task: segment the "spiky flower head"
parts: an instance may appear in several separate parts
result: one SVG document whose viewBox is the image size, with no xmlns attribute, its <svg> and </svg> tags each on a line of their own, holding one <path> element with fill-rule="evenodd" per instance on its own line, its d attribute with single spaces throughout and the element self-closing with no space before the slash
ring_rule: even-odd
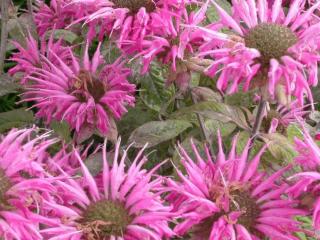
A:
<svg viewBox="0 0 320 240">
<path fill-rule="evenodd" d="M 198 10 L 192 11 L 188 11 L 186 6 L 179 11 L 177 11 L 173 14 L 165 11 L 158 16 L 156 15 L 152 16 L 151 21 L 152 31 L 147 35 L 143 41 L 139 41 L 134 44 L 134 40 L 122 43 L 125 46 L 129 46 L 130 52 L 136 52 L 136 58 L 141 56 L 143 64 L 142 73 L 145 73 L 148 69 L 151 62 L 156 58 L 166 64 L 171 65 L 171 71 L 170 76 L 172 80 L 177 82 L 184 81 L 180 79 L 190 74 L 190 70 L 187 65 L 185 60 L 189 59 L 192 55 L 203 42 L 202 35 L 204 34 L 199 30 L 195 30 L 189 27 L 189 25 L 200 25 L 206 18 L 206 14 L 209 2 L 206 0 Z"/>
<path fill-rule="evenodd" d="M 13 75 L 17 73 L 22 73 L 23 77 L 21 78 L 21 82 L 24 83 L 28 75 L 32 74 L 34 68 L 38 67 L 47 68 L 46 62 L 42 61 L 41 56 L 46 56 L 55 66 L 59 65 L 59 62 L 54 55 L 58 56 L 65 62 L 71 61 L 70 52 L 67 47 L 63 46 L 62 40 L 54 41 L 52 33 L 48 41 L 47 41 L 45 37 L 41 37 L 40 43 L 34 39 L 30 33 L 26 39 L 26 49 L 18 43 L 13 41 L 13 43 L 19 51 L 14 53 L 10 59 L 12 61 L 16 61 L 17 65 L 9 69 L 9 74 Z"/>
<path fill-rule="evenodd" d="M 246 144 L 245 148 L 239 156 L 236 151 L 237 139 L 233 140 L 232 148 L 227 157 L 223 151 L 221 138 L 219 136 L 219 152 L 213 161 L 207 148 L 205 150 L 207 157 L 203 159 L 194 145 L 192 144 L 194 154 L 197 159 L 191 159 L 183 148 L 179 147 L 182 163 L 186 171 L 186 177 L 177 169 L 180 182 L 168 180 L 168 191 L 173 191 L 167 198 L 173 205 L 175 211 L 181 220 L 174 230 L 178 235 L 183 236 L 189 232 L 196 239 L 207 239 L 211 240 L 230 239 L 263 239 L 267 237 L 271 239 L 288 240 L 298 239 L 293 234 L 299 227 L 293 216 L 305 213 L 294 208 L 295 202 L 286 197 L 285 192 L 288 186 L 280 180 L 287 168 L 282 169 L 270 175 L 258 169 L 260 158 L 266 148 L 262 148 L 252 160 L 248 161 L 248 153 L 250 146 L 250 141 Z"/>
<path fill-rule="evenodd" d="M 94 178 L 79 157 L 81 168 L 81 178 L 73 178 L 66 173 L 64 179 L 54 181 L 54 185 L 58 191 L 52 194 L 54 201 L 43 201 L 43 210 L 52 214 L 46 214 L 38 218 L 46 226 L 39 232 L 47 239 L 86 239 L 90 240 L 99 239 L 122 239 L 126 240 L 151 239 L 157 240 L 166 239 L 172 236 L 172 230 L 167 226 L 172 214 L 170 213 L 171 207 L 165 205 L 162 199 L 159 191 L 162 184 L 162 177 L 152 177 L 158 166 L 149 172 L 141 168 L 147 159 L 142 154 L 142 149 L 138 154 L 132 163 L 130 167 L 126 168 L 127 151 L 120 153 L 120 141 L 118 141 L 115 148 L 114 159 L 110 161 L 106 155 L 106 145 L 104 145 L 103 154 L 103 168 L 101 176 Z M 121 153 L 121 158 L 118 162 Z"/>
<path fill-rule="evenodd" d="M 72 60 L 70 64 L 66 63 L 59 56 L 52 52 L 59 64 L 58 66 L 56 65 L 46 57 L 41 58 L 47 64 L 48 68 L 39 67 L 34 69 L 33 74 L 29 76 L 26 85 L 26 91 L 24 95 L 24 101 L 36 101 L 34 107 L 38 107 L 37 117 L 44 118 L 48 124 L 54 119 L 59 121 L 64 119 L 78 133 L 82 130 L 97 129 L 100 134 L 106 134 L 113 123 L 115 119 L 120 119 L 122 115 L 126 112 L 126 105 L 133 106 L 135 99 L 133 95 L 135 91 L 135 86 L 127 81 L 130 70 L 124 67 L 124 63 L 119 60 L 110 65 L 104 64 L 100 51 L 100 43 L 90 62 L 88 51 L 88 44 L 84 52 L 84 55 L 81 62 L 77 59 L 69 49 Z"/>
<path fill-rule="evenodd" d="M 119 48 L 124 49 L 128 52 L 131 52 L 138 49 L 142 50 L 141 46 L 144 40 L 148 40 L 143 44 L 145 49 L 148 41 L 150 45 L 149 37 L 156 31 L 163 31 L 162 33 L 167 34 L 167 30 L 174 31 L 172 24 L 170 29 L 164 25 L 168 24 L 175 15 L 180 16 L 180 12 L 185 8 L 185 4 L 190 1 L 178 0 L 166 0 L 162 1 L 156 0 L 113 0 L 109 1 L 101 0 L 72 0 L 75 6 L 79 4 L 85 4 L 96 7 L 96 11 L 83 18 L 85 24 L 88 24 L 89 28 L 88 39 L 93 39 L 98 34 L 100 40 L 106 34 L 113 37 L 117 42 Z M 158 41 L 162 46 L 164 39 L 159 39 Z M 159 51 L 156 48 L 155 51 Z"/>
<path fill-rule="evenodd" d="M 292 196 L 300 201 L 300 205 L 313 215 L 313 224 L 316 229 L 320 231 L 320 194 L 319 190 L 320 186 L 319 182 L 320 178 L 319 168 L 320 166 L 320 149 L 314 141 L 310 135 L 305 127 L 301 125 L 303 129 L 303 140 L 297 138 L 295 139 L 296 147 L 298 154 L 295 159 L 296 163 L 305 171 L 300 172 L 289 178 L 289 179 L 295 183 L 288 191 Z"/>
<path fill-rule="evenodd" d="M 41 240 L 42 238 L 39 232 L 39 227 L 36 221 L 33 221 L 30 217 L 32 214 L 31 209 L 37 209 L 38 201 L 40 201 L 40 193 L 53 190 L 48 182 L 41 177 L 44 173 L 41 162 L 41 157 L 46 154 L 46 149 L 56 140 L 46 140 L 47 134 L 37 135 L 36 129 L 26 129 L 20 130 L 12 129 L 6 136 L 2 136 L 0 142 L 0 233 L 1 239 L 8 240 L 20 239 Z"/>
<path fill-rule="evenodd" d="M 264 0 L 253 1 L 249 0 L 240 1 L 232 0 L 233 14 L 229 15 L 220 5 L 212 1 L 220 15 L 220 22 L 222 27 L 227 27 L 234 33 L 227 34 L 208 29 L 204 29 L 212 40 L 203 45 L 201 55 L 209 55 L 215 60 L 209 67 L 207 73 L 212 76 L 220 73 L 217 83 L 218 89 L 229 94 L 236 92 L 241 84 L 245 91 L 252 87 L 257 87 L 265 89 L 262 94 L 271 99 L 277 99 L 278 95 L 295 96 L 303 104 L 305 95 L 312 101 L 310 86 L 314 86 L 318 83 L 317 70 L 317 64 L 319 57 L 319 48 L 318 44 L 319 36 L 319 26 L 318 21 L 312 13 L 320 6 L 320 1 L 304 11 L 304 1 L 298 0 L 293 0 L 286 14 L 282 6 L 282 1 L 278 0 L 269 6 L 268 1 Z"/>
<path fill-rule="evenodd" d="M 72 5 L 72 0 L 51 0 L 49 4 L 42 0 L 35 0 L 36 9 L 34 15 L 34 19 L 37 29 L 37 31 L 40 36 L 45 36 L 46 32 L 51 31 L 55 29 L 66 29 L 72 23 L 82 18 L 91 12 L 95 10 L 95 6 L 88 6 L 84 4 L 76 6 Z"/>
</svg>

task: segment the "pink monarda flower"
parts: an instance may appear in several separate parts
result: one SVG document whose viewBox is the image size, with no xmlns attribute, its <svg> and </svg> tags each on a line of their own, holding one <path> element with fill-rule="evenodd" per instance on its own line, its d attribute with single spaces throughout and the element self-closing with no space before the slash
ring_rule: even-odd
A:
<svg viewBox="0 0 320 240">
<path fill-rule="evenodd" d="M 165 205 L 160 196 L 160 191 L 162 184 L 162 177 L 152 177 L 158 166 L 149 172 L 140 168 L 147 160 L 142 154 L 142 149 L 138 154 L 129 168 L 125 171 L 125 163 L 127 156 L 127 151 L 124 151 L 119 162 L 120 142 L 119 140 L 116 145 L 112 166 L 109 165 L 106 154 L 106 145 L 104 145 L 103 154 L 103 168 L 101 177 L 95 179 L 90 173 L 79 157 L 82 171 L 82 177 L 77 179 L 65 174 L 66 179 L 56 180 L 54 183 L 57 189 L 56 195 L 57 201 L 43 201 L 43 207 L 46 212 L 55 213 L 48 216 L 39 216 L 40 221 L 47 225 L 41 232 L 45 239 L 74 239 L 85 239 L 92 240 L 99 239 L 107 240 L 111 239 L 126 240 L 135 240 L 146 239 L 155 240 L 168 239 L 173 233 L 168 226 L 168 222 L 171 218 L 171 207 Z"/>
<path fill-rule="evenodd" d="M 298 139 L 295 140 L 296 148 L 298 155 L 295 160 L 301 167 L 305 171 L 297 174 L 288 179 L 295 181 L 295 185 L 291 187 L 288 191 L 293 197 L 299 199 L 301 207 L 304 207 L 313 214 L 313 224 L 316 229 L 320 231 L 320 184 L 319 186 L 320 176 L 319 170 L 320 162 L 320 150 L 319 148 L 305 128 L 303 131 L 304 135 L 303 136 L 304 140 Z"/>
<path fill-rule="evenodd" d="M 277 131 L 281 133 L 286 133 L 286 131 L 287 127 L 291 124 L 298 123 L 297 118 L 301 118 L 305 116 L 311 111 L 307 110 L 308 105 L 302 106 L 301 107 L 299 103 L 297 100 L 293 100 L 288 106 L 285 106 L 280 104 L 275 107 L 275 109 L 271 109 L 266 112 L 266 116 L 264 120 L 262 122 L 262 128 L 266 131 L 264 132 L 273 133 Z"/>
<path fill-rule="evenodd" d="M 183 74 L 187 71 L 187 67 L 183 61 L 195 52 L 195 48 L 200 46 L 203 42 L 202 35 L 203 35 L 202 31 L 192 29 L 187 25 L 199 25 L 206 17 L 208 2 L 205 2 L 198 11 L 188 11 L 186 6 L 175 14 L 165 11 L 161 12 L 157 15 L 154 15 L 151 20 L 152 29 L 152 33 L 146 36 L 143 40 L 136 43 L 133 48 L 138 53 L 136 57 L 141 56 L 142 58 L 143 66 L 142 73 L 147 72 L 150 64 L 156 57 L 166 64 L 170 64 L 174 76 L 171 76 L 175 79 L 183 77 Z"/>
<path fill-rule="evenodd" d="M 270 7 L 266 0 L 257 0 L 259 1 L 245 0 L 241 1 L 233 0 L 233 14 L 231 16 L 216 3 L 212 1 L 220 15 L 220 21 L 221 27 L 228 27 L 235 33 L 229 35 L 206 28 L 202 28 L 211 40 L 202 46 L 201 55 L 210 55 L 214 60 L 207 70 L 207 75 L 214 76 L 220 73 L 217 83 L 218 89 L 229 94 L 238 91 L 239 85 L 243 83 L 243 90 L 245 91 L 252 87 L 265 87 L 268 97 L 275 99 L 279 91 L 283 91 L 287 95 L 297 97 L 302 104 L 305 94 L 312 102 L 312 95 L 310 90 L 310 86 L 314 86 L 318 83 L 317 70 L 317 63 L 319 59 L 319 48 L 318 44 L 319 38 L 319 21 L 314 17 L 313 12 L 320 6 L 320 2 L 316 3 L 306 11 L 303 11 L 304 1 L 298 0 L 293 0 L 286 14 L 281 5 L 282 1 L 276 0 Z"/>
<path fill-rule="evenodd" d="M 89 23 L 89 39 L 92 39 L 96 32 L 95 28 L 99 25 L 99 37 L 101 38 L 105 33 L 115 37 L 120 48 L 122 48 L 122 43 L 126 43 L 126 45 L 130 42 L 132 47 L 136 45 L 136 44 L 141 45 L 141 41 L 157 27 L 154 21 L 162 20 L 164 21 L 174 15 L 177 15 L 180 10 L 184 7 L 184 0 L 166 0 L 162 1 L 158 0 L 113 0 L 109 1 L 105 0 L 72 0 L 75 5 L 80 4 L 85 4 L 90 7 L 91 6 L 96 7 L 96 11 L 88 15 L 83 19 L 86 24 Z"/>
<path fill-rule="evenodd" d="M 40 200 L 40 196 L 39 192 L 53 190 L 49 183 L 42 178 L 35 176 L 44 170 L 38 162 L 39 158 L 43 155 L 47 147 L 51 145 L 56 140 L 48 140 L 42 141 L 48 136 L 46 134 L 34 138 L 33 135 L 37 133 L 32 129 L 24 129 L 22 130 L 12 130 L 5 136 L 1 137 L 0 144 L 0 232 L 1 239 L 8 240 L 26 239 L 31 240 L 39 240 L 43 239 L 39 232 L 39 227 L 36 222 L 28 218 L 31 213 L 30 208 Z"/>
<path fill-rule="evenodd" d="M 67 27 L 73 22 L 85 16 L 91 10 L 86 6 L 85 8 L 83 5 L 75 7 L 71 4 L 71 0 L 51 0 L 49 6 L 42 0 L 36 0 L 37 9 L 34 14 L 34 18 L 37 29 L 39 35 L 42 36 L 48 31 L 56 29 L 64 29 Z"/>
<path fill-rule="evenodd" d="M 45 61 L 49 68 L 43 68 L 39 67 L 34 69 L 32 76 L 27 76 L 31 83 L 26 85 L 26 91 L 24 95 L 24 101 L 36 101 L 34 107 L 38 108 L 37 116 L 45 119 L 49 124 L 53 118 L 58 121 L 63 120 L 68 122 L 72 128 L 79 132 L 85 129 L 97 129 L 101 135 L 108 133 L 109 127 L 115 119 L 120 119 L 122 115 L 126 112 L 126 105 L 133 106 L 135 99 L 133 95 L 135 91 L 135 85 L 129 84 L 126 78 L 130 73 L 129 68 L 124 68 L 124 64 L 118 60 L 110 65 L 105 65 L 100 54 L 100 43 L 91 61 L 88 54 L 88 44 L 85 50 L 82 62 L 78 62 L 69 48 L 72 61 L 71 65 L 67 65 L 60 57 L 53 53 L 59 63 L 58 67 L 47 58 L 43 56 L 42 61 Z"/>
<path fill-rule="evenodd" d="M 26 41 L 26 48 L 22 47 L 19 43 L 13 41 L 13 43 L 19 51 L 12 54 L 14 55 L 9 60 L 14 61 L 18 64 L 9 70 L 9 74 L 13 75 L 17 73 L 22 73 L 23 75 L 21 82 L 25 83 L 27 76 L 33 72 L 34 68 L 39 67 L 46 68 L 47 66 L 46 62 L 41 59 L 42 55 L 47 57 L 55 66 L 59 65 L 59 62 L 55 56 L 56 55 L 58 56 L 65 62 L 71 61 L 71 57 L 70 52 L 67 47 L 62 45 L 62 40 L 54 41 L 52 34 L 47 42 L 44 36 L 40 41 L 40 50 L 37 42 L 30 33 Z"/>
<path fill-rule="evenodd" d="M 185 177 L 180 170 L 176 170 L 182 182 L 176 182 L 168 179 L 168 191 L 172 191 L 167 200 L 173 203 L 174 210 L 181 219 L 174 230 L 180 237 L 189 232 L 193 237 L 192 239 L 204 240 L 239 239 L 262 239 L 267 238 L 281 240 L 299 240 L 292 234 L 299 229 L 298 223 L 292 218 L 296 215 L 305 213 L 295 208 L 295 202 L 286 197 L 285 192 L 288 187 L 280 178 L 287 168 L 282 169 L 269 176 L 264 171 L 258 171 L 260 158 L 264 151 L 265 147 L 250 161 L 248 161 L 248 153 L 250 146 L 250 140 L 246 145 L 241 155 L 236 154 L 237 139 L 233 140 L 232 148 L 227 158 L 222 149 L 221 137 L 219 135 L 219 152 L 214 161 L 206 147 L 207 159 L 203 159 L 194 145 L 192 145 L 196 160 L 191 159 L 184 149 L 180 146 L 181 161 L 187 172 Z"/>
</svg>

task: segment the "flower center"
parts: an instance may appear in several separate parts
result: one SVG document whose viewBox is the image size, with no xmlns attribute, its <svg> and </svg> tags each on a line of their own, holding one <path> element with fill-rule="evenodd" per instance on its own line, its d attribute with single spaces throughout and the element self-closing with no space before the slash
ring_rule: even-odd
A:
<svg viewBox="0 0 320 240">
<path fill-rule="evenodd" d="M 80 228 L 88 240 L 99 239 L 104 239 L 108 237 L 113 236 L 123 237 L 125 231 L 127 226 L 132 222 L 132 218 L 122 204 L 118 202 L 114 202 L 107 200 L 101 200 L 90 205 L 84 212 L 80 221 Z"/>
<path fill-rule="evenodd" d="M 230 210 L 233 211 L 241 211 L 242 213 L 240 217 L 238 218 L 237 223 L 247 227 L 245 228 L 251 231 L 254 231 L 254 225 L 257 218 L 259 217 L 260 213 L 260 209 L 255 200 L 250 196 L 249 192 L 236 190 L 232 194 L 232 200 L 230 206 Z"/>
<path fill-rule="evenodd" d="M 11 209 L 11 207 L 7 200 L 6 192 L 9 190 L 12 185 L 9 179 L 5 174 L 5 172 L 1 167 L 0 170 L 0 210 L 6 210 Z"/>
<path fill-rule="evenodd" d="M 247 47 L 256 49 L 260 52 L 261 56 L 260 60 L 263 65 L 267 65 L 272 58 L 279 60 L 283 56 L 287 54 L 287 50 L 297 42 L 297 36 L 288 27 L 272 23 L 262 23 L 253 28 L 246 34 L 245 39 L 245 43 Z"/>
<path fill-rule="evenodd" d="M 125 8 L 129 9 L 131 13 L 136 13 L 141 9 L 139 8 L 145 7 L 147 12 L 151 12 L 155 10 L 156 7 L 154 2 L 151 0 L 112 0 L 116 7 L 121 8 Z"/>
<path fill-rule="evenodd" d="M 75 92 L 75 96 L 82 102 L 86 102 L 87 98 L 86 93 L 88 93 L 94 98 L 95 102 L 99 102 L 100 99 L 104 96 L 106 89 L 106 87 L 104 83 L 87 71 L 82 69 L 79 73 L 77 77 L 73 79 L 73 83 L 72 90 L 79 90 Z"/>
</svg>

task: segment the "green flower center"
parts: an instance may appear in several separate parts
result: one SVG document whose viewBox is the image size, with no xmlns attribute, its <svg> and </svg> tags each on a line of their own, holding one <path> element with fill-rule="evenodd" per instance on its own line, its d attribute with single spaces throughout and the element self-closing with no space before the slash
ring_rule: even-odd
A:
<svg viewBox="0 0 320 240">
<path fill-rule="evenodd" d="M 296 43 L 298 39 L 294 32 L 288 27 L 272 23 L 262 23 L 253 28 L 246 34 L 245 38 L 245 43 L 247 47 L 256 49 L 260 52 L 261 56 L 260 58 L 260 62 L 265 65 L 269 64 L 270 60 L 273 58 L 279 60 L 283 56 L 287 54 L 287 50 L 291 47 Z"/>
<path fill-rule="evenodd" d="M 72 91 L 77 90 L 82 90 L 88 92 L 94 98 L 95 102 L 99 102 L 100 100 L 104 95 L 106 91 L 106 87 L 104 83 L 87 71 L 82 69 L 76 78 L 72 79 L 73 84 L 72 89 Z M 82 102 L 86 102 L 87 101 L 86 96 L 80 93 L 75 93 L 76 97 Z"/>
<path fill-rule="evenodd" d="M 0 170 L 0 210 L 7 210 L 11 209 L 11 207 L 9 203 L 8 204 L 8 199 L 6 195 L 6 193 L 10 188 L 12 185 L 11 181 L 9 179 L 5 174 L 5 172 L 1 167 Z"/>
<path fill-rule="evenodd" d="M 132 222 L 132 218 L 122 204 L 118 202 L 114 202 L 107 200 L 101 200 L 90 205 L 84 212 L 80 221 L 79 221 L 81 229 L 88 240 L 97 240 L 104 239 L 111 236 L 117 236 L 121 237 L 123 236 L 127 226 Z"/>
<path fill-rule="evenodd" d="M 125 8 L 129 9 L 131 13 L 136 13 L 141 9 L 139 8 L 145 7 L 147 12 L 152 12 L 154 11 L 156 7 L 154 2 L 151 0 L 112 0 L 116 7 L 121 8 Z"/>
</svg>

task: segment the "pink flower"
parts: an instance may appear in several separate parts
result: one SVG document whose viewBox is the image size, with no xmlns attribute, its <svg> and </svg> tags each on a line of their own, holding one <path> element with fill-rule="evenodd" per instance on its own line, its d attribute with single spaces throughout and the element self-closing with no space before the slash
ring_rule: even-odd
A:
<svg viewBox="0 0 320 240">
<path fill-rule="evenodd" d="M 266 238 L 282 240 L 299 240 L 292 234 L 299 229 L 299 224 L 292 218 L 296 215 L 304 214 L 304 211 L 295 208 L 295 202 L 289 199 L 285 194 L 288 184 L 281 182 L 281 177 L 288 167 L 280 170 L 269 176 L 266 172 L 258 170 L 260 158 L 264 151 L 265 147 L 250 161 L 248 161 L 248 153 L 250 146 L 250 140 L 246 145 L 240 156 L 236 152 L 237 139 L 235 138 L 228 156 L 222 151 L 222 141 L 219 135 L 219 152 L 213 161 L 207 148 L 205 149 L 207 156 L 206 161 L 201 157 L 197 149 L 192 145 L 196 160 L 191 159 L 184 149 L 180 146 L 181 161 L 186 170 L 186 177 L 177 169 L 181 182 L 168 180 L 168 191 L 172 191 L 168 198 L 173 204 L 175 212 L 181 219 L 175 228 L 175 232 L 181 236 L 190 232 L 194 239 L 207 239 L 211 240 L 230 239 L 262 239 Z"/>
<path fill-rule="evenodd" d="M 40 231 L 45 239 L 120 239 L 129 240 L 152 239 L 156 240 L 167 239 L 173 234 L 168 225 L 172 214 L 170 213 L 171 207 L 165 206 L 160 197 L 160 193 L 162 178 L 158 177 L 153 178 L 153 174 L 159 166 L 148 172 L 140 168 L 148 160 L 141 155 L 143 154 L 141 149 L 129 168 L 125 171 L 125 162 L 127 158 L 127 151 L 123 151 L 121 160 L 118 163 L 120 152 L 120 140 L 116 145 L 114 159 L 108 161 L 106 155 L 106 144 L 104 145 L 103 154 L 103 168 L 101 177 L 95 179 L 78 156 L 82 171 L 81 177 L 75 178 L 65 173 L 65 178 L 57 179 L 53 183 L 57 190 L 50 199 L 43 201 L 43 212 L 51 213 L 43 216 L 39 215 L 39 219 L 46 227 Z M 111 161 L 113 166 L 108 166 Z"/>
<path fill-rule="evenodd" d="M 298 138 L 295 138 L 295 148 L 298 153 L 298 155 L 295 159 L 295 160 L 305 171 L 312 170 L 317 170 L 320 165 L 320 150 L 318 146 L 310 135 L 305 127 L 301 124 L 301 125 L 303 129 L 303 140 Z"/>
<path fill-rule="evenodd" d="M 73 22 L 82 18 L 91 11 L 94 10 L 86 5 L 80 5 L 76 7 L 71 4 L 71 0 L 51 0 L 49 6 L 42 0 L 37 0 L 36 2 L 37 6 L 37 10 L 34 15 L 34 19 L 36 24 L 39 35 L 42 36 L 48 31 L 56 29 L 64 29 L 70 25 Z"/>
<path fill-rule="evenodd" d="M 92 39 L 95 35 L 97 26 L 99 26 L 98 30 L 100 41 L 104 33 L 114 37 L 118 43 L 119 48 L 123 49 L 123 45 L 124 43 L 126 48 L 131 47 L 135 48 L 140 47 L 141 43 L 148 35 L 153 33 L 157 29 L 160 31 L 165 29 L 158 28 L 159 20 L 164 22 L 168 19 L 178 14 L 184 7 L 185 2 L 178 0 L 166 0 L 162 1 L 158 0 L 153 1 L 151 0 L 116 0 L 112 1 L 98 0 L 72 0 L 75 5 L 80 4 L 85 4 L 96 7 L 96 11 L 83 18 L 85 23 L 89 25 L 89 39 Z M 164 27 L 163 23 L 161 23 L 161 27 Z M 170 28 L 174 28 L 173 24 Z"/>
<path fill-rule="evenodd" d="M 273 133 L 277 131 L 281 133 L 286 133 L 286 130 L 289 125 L 294 123 L 298 123 L 297 118 L 301 118 L 307 115 L 310 111 L 306 109 L 309 106 L 300 106 L 300 102 L 296 100 L 292 102 L 287 106 L 279 104 L 278 104 L 275 109 L 271 109 L 267 111 L 266 116 L 262 123 L 262 127 L 264 127 L 266 132 Z"/>
<path fill-rule="evenodd" d="M 43 239 L 39 232 L 39 227 L 37 223 L 28 217 L 32 215 L 31 208 L 36 208 L 37 204 L 40 199 L 40 193 L 53 190 L 49 183 L 41 177 L 37 177 L 40 172 L 43 176 L 43 171 L 40 158 L 44 155 L 45 151 L 55 140 L 43 140 L 49 135 L 45 134 L 33 138 L 32 136 L 37 132 L 33 129 L 27 129 L 19 130 L 13 129 L 5 136 L 1 137 L 0 144 L 0 232 L 1 239 L 8 240 L 22 239 L 39 240 Z"/>
<path fill-rule="evenodd" d="M 46 57 L 41 58 L 49 68 L 43 68 L 39 67 L 35 68 L 32 76 L 28 76 L 29 83 L 26 84 L 26 91 L 24 94 L 24 101 L 36 101 L 34 107 L 38 108 L 37 116 L 45 119 L 48 124 L 52 119 L 59 120 L 66 120 L 69 124 L 77 133 L 88 128 L 95 130 L 96 129 L 102 134 L 106 134 L 113 123 L 114 119 L 120 119 L 122 115 L 126 112 L 126 105 L 133 106 L 135 99 L 133 95 L 135 91 L 135 85 L 129 84 L 126 78 L 130 74 L 130 70 L 123 67 L 124 63 L 119 60 L 110 65 L 105 65 L 100 54 L 100 43 L 91 61 L 89 60 L 88 51 L 88 44 L 85 50 L 82 62 L 76 59 L 69 48 L 72 59 L 72 64 L 65 63 L 61 57 L 52 52 L 59 64 L 58 66 L 56 65 Z"/>
<path fill-rule="evenodd" d="M 291 3 L 287 13 L 285 13 L 280 0 L 275 1 L 270 7 L 266 0 L 250 1 L 252 0 L 233 0 L 233 13 L 231 16 L 217 4 L 213 1 L 216 8 L 220 15 L 220 21 L 221 27 L 227 27 L 234 32 L 230 35 L 206 28 L 200 28 L 205 32 L 210 40 L 202 46 L 200 55 L 205 56 L 211 56 L 214 60 L 207 70 L 207 75 L 214 76 L 220 73 L 217 83 L 218 90 L 231 94 L 238 91 L 239 86 L 243 84 L 243 90 L 245 91 L 252 87 L 264 87 L 270 98 L 276 98 L 279 90 L 284 90 L 285 95 L 294 96 L 302 103 L 305 95 L 312 101 L 312 97 L 310 86 L 314 86 L 318 84 L 317 69 L 317 65 L 319 58 L 319 48 L 318 44 L 319 38 L 319 21 L 314 17 L 313 12 L 320 6 L 320 2 L 316 3 L 307 10 L 303 11 L 304 3 L 300 0 L 295 0 Z"/>
<path fill-rule="evenodd" d="M 23 73 L 22 83 L 24 83 L 28 75 L 33 73 L 34 68 L 39 67 L 46 68 L 47 66 L 46 62 L 42 61 L 41 55 L 46 56 L 54 65 L 58 66 L 59 62 L 55 56 L 56 55 L 58 56 L 65 62 L 71 61 L 71 56 L 68 48 L 63 46 L 61 40 L 54 42 L 52 34 L 48 41 L 46 41 L 45 37 L 41 38 L 40 45 L 40 50 L 37 42 L 30 34 L 26 40 L 26 48 L 22 47 L 19 43 L 13 42 L 19 52 L 15 52 L 10 60 L 14 61 L 18 64 L 9 70 L 9 73 L 12 75 L 18 73 Z"/>
<path fill-rule="evenodd" d="M 203 35 L 202 31 L 196 30 L 189 27 L 189 25 L 199 25 L 206 17 L 206 13 L 208 6 L 208 1 L 203 4 L 199 10 L 195 11 L 188 11 L 186 6 L 185 6 L 174 14 L 166 11 L 159 12 L 159 15 L 153 15 L 151 19 L 152 32 L 145 37 L 145 38 L 135 42 L 135 39 L 130 39 L 129 43 L 128 43 L 130 51 L 138 52 L 136 57 L 142 56 L 143 66 L 142 73 L 147 72 L 150 64 L 156 57 L 166 64 L 170 64 L 173 73 L 182 74 L 189 71 L 182 68 L 186 68 L 185 64 L 183 61 L 189 58 L 203 42 L 202 35 Z M 123 46 L 127 45 L 124 41 Z M 132 43 L 136 43 L 133 46 Z"/>
<path fill-rule="evenodd" d="M 294 185 L 287 190 L 292 196 L 300 201 L 300 205 L 310 212 L 313 216 L 313 224 L 316 230 L 320 230 L 320 194 L 319 190 L 320 186 L 319 184 L 320 176 L 319 172 L 320 160 L 320 150 L 318 146 L 314 141 L 310 135 L 305 127 L 301 124 L 303 131 L 303 140 L 297 138 L 295 139 L 296 149 L 298 153 L 297 157 L 295 159 L 296 163 L 299 164 L 304 171 L 296 174 L 288 179 L 294 181 Z"/>
</svg>

